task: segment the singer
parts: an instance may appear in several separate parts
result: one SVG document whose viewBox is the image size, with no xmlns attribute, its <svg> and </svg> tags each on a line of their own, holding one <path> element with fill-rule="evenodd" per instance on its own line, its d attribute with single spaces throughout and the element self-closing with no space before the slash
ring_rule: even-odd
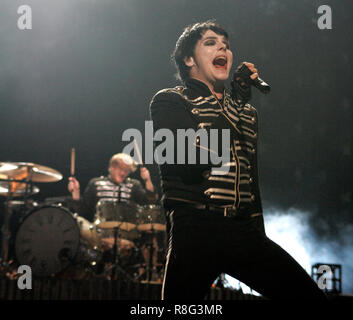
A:
<svg viewBox="0 0 353 320">
<path fill-rule="evenodd" d="M 257 162 L 258 118 L 256 109 L 247 103 L 251 96 L 251 87 L 253 80 L 258 78 L 258 71 L 252 63 L 244 62 L 234 75 L 230 90 L 226 87 L 233 61 L 233 57 L 227 32 L 212 20 L 188 26 L 177 40 L 173 56 L 179 79 L 184 85 L 159 91 L 153 98 L 150 105 L 150 111 L 154 129 L 169 128 L 175 135 L 177 129 L 195 129 L 204 128 L 208 130 L 225 128 L 231 130 L 230 145 L 231 159 L 227 173 L 211 171 L 212 164 L 197 163 L 191 164 L 159 164 L 162 183 L 162 201 L 166 211 L 168 224 L 169 242 L 162 292 L 162 300 L 186 299 L 204 299 L 211 285 L 221 273 L 226 273 L 238 279 L 269 299 L 293 298 L 298 299 L 326 299 L 324 294 L 301 266 L 285 251 L 266 236 L 265 231 L 259 185 Z M 193 142 L 201 148 L 198 138 Z M 220 136 L 218 147 L 223 144 Z M 209 150 L 209 152 L 219 152 L 219 150 Z"/>
</svg>

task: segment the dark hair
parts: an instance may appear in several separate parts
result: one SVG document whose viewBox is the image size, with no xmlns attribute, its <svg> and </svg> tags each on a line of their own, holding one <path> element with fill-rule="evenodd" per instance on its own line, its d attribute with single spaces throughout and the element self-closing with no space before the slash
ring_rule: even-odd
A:
<svg viewBox="0 0 353 320">
<path fill-rule="evenodd" d="M 193 24 L 186 27 L 181 35 L 177 41 L 175 48 L 172 54 L 172 59 L 174 63 L 177 70 L 177 78 L 183 82 L 189 78 L 190 67 L 186 66 L 184 59 L 190 57 L 194 57 L 194 52 L 196 44 L 202 37 L 207 30 L 211 30 L 217 34 L 223 36 L 228 39 L 228 33 L 213 20 L 209 20 L 207 21 Z"/>
</svg>

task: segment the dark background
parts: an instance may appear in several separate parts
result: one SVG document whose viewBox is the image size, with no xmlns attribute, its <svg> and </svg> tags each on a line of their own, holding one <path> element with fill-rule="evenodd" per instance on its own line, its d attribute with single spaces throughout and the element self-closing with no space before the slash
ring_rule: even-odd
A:
<svg viewBox="0 0 353 320">
<path fill-rule="evenodd" d="M 61 182 L 36 184 L 41 189 L 36 200 L 67 195 L 67 180 L 70 170 L 70 148 L 76 147 L 76 175 L 84 189 L 90 178 L 105 174 L 110 156 L 122 150 L 127 143 L 121 141 L 122 133 L 130 127 L 144 131 L 144 121 L 149 120 L 148 102 L 159 89 L 179 85 L 174 77 L 175 70 L 169 59 L 177 39 L 186 25 L 214 17 L 229 33 L 234 59 L 234 67 L 243 61 L 253 62 L 259 70 L 260 76 L 272 86 L 272 94 L 264 96 L 254 89 L 252 103 L 258 109 L 260 136 L 259 158 L 260 178 L 265 217 L 274 208 L 286 212 L 291 208 L 306 211 L 316 240 L 341 242 L 342 248 L 352 250 L 353 201 L 352 170 L 353 147 L 352 46 L 352 1 L 301 1 L 257 0 L 247 1 L 205 0 L 199 1 L 102 0 L 25 1 L 32 9 L 33 29 L 22 31 L 17 28 L 18 8 L 24 2 L 15 0 L 3 0 L 0 5 L 0 142 L 0 161 L 33 162 L 59 170 L 65 176 Z M 317 10 L 320 5 L 329 5 L 332 10 L 332 30 L 320 30 L 317 25 L 318 16 Z M 157 165 L 148 165 L 154 182 L 159 187 Z"/>
</svg>

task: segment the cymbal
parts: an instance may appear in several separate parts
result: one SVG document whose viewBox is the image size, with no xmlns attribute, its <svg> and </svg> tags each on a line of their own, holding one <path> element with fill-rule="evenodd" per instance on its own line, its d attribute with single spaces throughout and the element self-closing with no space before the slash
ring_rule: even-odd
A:
<svg viewBox="0 0 353 320">
<path fill-rule="evenodd" d="M 16 183 L 16 186 L 12 192 L 12 197 L 21 197 L 25 195 L 26 193 L 26 184 L 24 183 Z M 9 194 L 9 187 L 7 182 L 1 181 L 0 182 L 0 196 L 8 196 Z M 32 195 L 39 193 L 39 188 L 35 186 L 32 186 L 32 189 L 30 188 L 29 187 L 27 191 L 31 193 L 29 194 Z"/>
<path fill-rule="evenodd" d="M 19 169 L 19 166 L 14 164 L 15 163 L 5 162 L 0 162 L 0 178 L 5 179 L 10 175 L 15 174 L 17 169 Z"/>
<path fill-rule="evenodd" d="M 42 165 L 26 162 L 0 162 L 0 178 L 3 179 L 26 180 L 33 182 L 53 182 L 60 181 L 63 177 L 61 173 L 56 170 Z"/>
</svg>

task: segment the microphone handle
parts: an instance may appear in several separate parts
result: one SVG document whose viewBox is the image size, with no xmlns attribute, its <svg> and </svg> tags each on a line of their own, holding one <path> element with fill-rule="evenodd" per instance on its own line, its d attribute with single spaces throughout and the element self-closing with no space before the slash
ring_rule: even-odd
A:
<svg viewBox="0 0 353 320">
<path fill-rule="evenodd" d="M 271 88 L 266 82 L 261 79 L 261 78 L 258 77 L 253 80 L 252 81 L 252 85 L 254 86 L 262 92 L 262 93 L 267 94 L 270 92 Z"/>
</svg>

